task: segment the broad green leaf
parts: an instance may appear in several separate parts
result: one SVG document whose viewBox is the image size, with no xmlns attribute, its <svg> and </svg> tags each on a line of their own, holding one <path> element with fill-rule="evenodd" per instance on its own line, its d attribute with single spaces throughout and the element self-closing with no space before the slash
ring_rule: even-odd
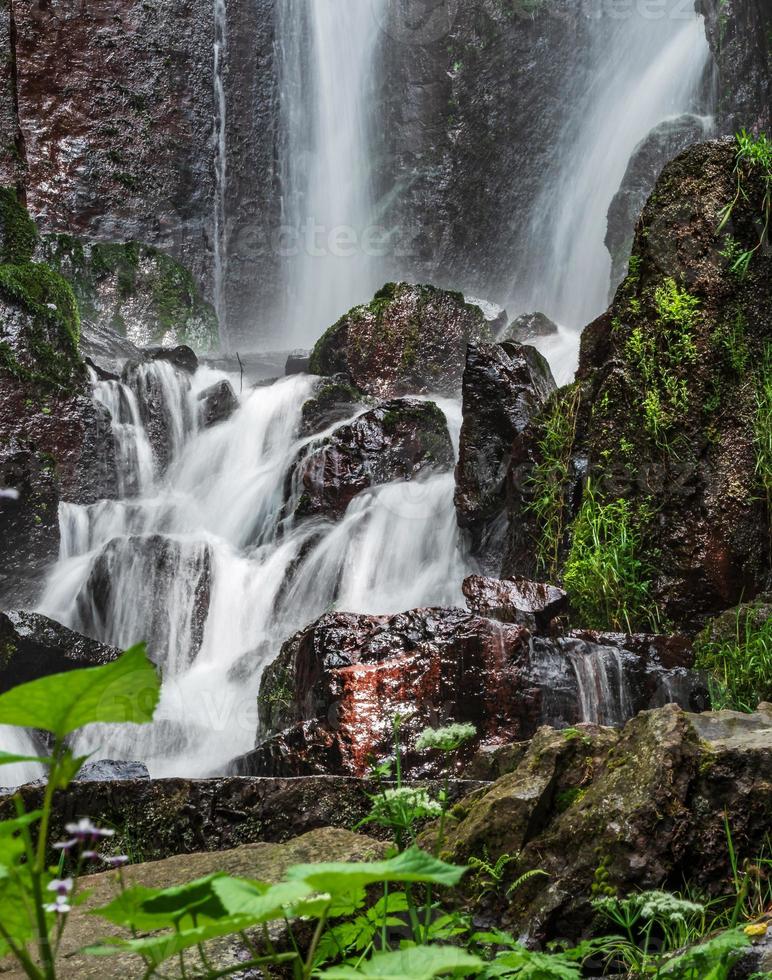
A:
<svg viewBox="0 0 772 980">
<path fill-rule="evenodd" d="M 312 892 L 311 887 L 302 881 L 291 881 L 273 885 L 225 876 L 218 878 L 213 884 L 213 890 L 229 915 L 245 915 L 250 917 L 256 924 L 283 917 L 285 908 L 294 905 Z"/>
<path fill-rule="evenodd" d="M 11 689 L 0 696 L 0 724 L 43 729 L 61 738 L 90 723 L 142 723 L 151 721 L 159 698 L 160 685 L 156 669 L 148 659 L 143 643 L 127 651 L 113 663 L 98 667 L 82 669 L 44 677 Z"/>
<path fill-rule="evenodd" d="M 480 973 L 485 965 L 481 959 L 453 946 L 421 946 L 413 948 L 384 953 L 378 953 L 358 968 L 350 967 L 333 967 L 318 973 L 327 980 L 355 980 L 362 977 L 380 978 L 380 980 L 431 980 L 439 976 L 467 976 Z"/>
<path fill-rule="evenodd" d="M 485 977 L 516 977 L 520 980 L 581 980 L 582 972 L 577 966 L 559 954 L 552 955 L 528 950 L 524 946 L 499 955 L 487 968 Z"/>
<path fill-rule="evenodd" d="M 17 755 L 0 750 L 0 766 L 27 762 L 38 763 L 46 765 L 50 763 L 50 758 L 44 757 Z"/>
<path fill-rule="evenodd" d="M 194 925 L 190 914 L 194 912 L 199 917 L 218 919 L 226 915 L 226 910 L 212 890 L 212 884 L 222 873 L 201 878 L 187 884 L 164 889 L 153 889 L 138 885 L 127 889 L 107 905 L 93 910 L 92 914 L 106 919 L 116 925 L 144 930 L 157 930 L 178 925 L 182 927 Z"/>
<path fill-rule="evenodd" d="M 55 785 L 57 789 L 66 789 L 73 780 L 90 756 L 90 754 L 78 757 L 67 751 L 60 760 L 56 768 L 55 777 Z"/>
<path fill-rule="evenodd" d="M 295 866 L 288 870 L 287 877 L 293 880 L 304 879 L 316 890 L 335 896 L 364 888 L 372 884 L 385 882 L 424 883 L 452 887 L 457 885 L 467 869 L 462 866 L 450 865 L 435 858 L 417 847 L 413 847 L 393 858 L 381 862 L 307 864 Z"/>
</svg>

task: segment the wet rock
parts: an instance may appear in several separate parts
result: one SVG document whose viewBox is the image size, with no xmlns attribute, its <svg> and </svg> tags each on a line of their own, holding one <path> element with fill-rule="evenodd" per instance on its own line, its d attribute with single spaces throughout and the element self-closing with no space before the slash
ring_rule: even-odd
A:
<svg viewBox="0 0 772 980">
<path fill-rule="evenodd" d="M 611 203 L 608 214 L 608 223 L 605 242 L 612 259 L 611 285 L 610 294 L 611 299 L 627 273 L 628 260 L 633 242 L 635 226 L 643 207 L 653 190 L 660 173 L 667 162 L 689 146 L 702 140 L 708 135 L 706 119 L 688 113 L 676 118 L 664 121 L 654 128 L 636 148 L 630 160 L 620 188 Z"/>
<path fill-rule="evenodd" d="M 172 364 L 177 370 L 193 375 L 198 368 L 198 358 L 192 349 L 184 344 L 176 347 L 157 347 L 145 348 L 143 352 L 148 359 L 155 361 L 166 361 Z"/>
<path fill-rule="evenodd" d="M 441 290 L 432 286 L 389 283 L 378 293 L 370 304 L 354 308 L 332 327 L 317 343 L 311 356 L 310 371 L 325 376 L 346 373 L 357 388 L 366 394 L 383 399 L 409 394 L 431 393 L 452 396 L 458 393 L 464 368 L 467 344 L 484 341 L 490 333 L 480 307 L 467 304 L 461 294 Z"/>
<path fill-rule="evenodd" d="M 506 481 L 519 438 L 556 386 L 546 361 L 534 348 L 509 343 L 493 345 L 469 345 L 463 380 L 463 421 L 456 478 L 455 501 L 459 524 L 468 534 L 472 553 L 484 571 L 496 574 L 500 573 L 506 530 Z"/>
<path fill-rule="evenodd" d="M 82 782 L 97 782 L 135 780 L 150 779 L 150 773 L 143 762 L 134 762 L 107 760 L 100 760 L 92 762 L 88 762 L 84 765 L 76 776 L 76 780 Z"/>
<path fill-rule="evenodd" d="M 238 399 L 229 381 L 223 380 L 203 391 L 198 395 L 199 407 L 199 424 L 201 428 L 209 428 L 229 419 L 237 409 L 239 404 Z"/>
<path fill-rule="evenodd" d="M 366 489 L 398 480 L 411 480 L 430 473 L 450 470 L 453 466 L 454 454 L 444 415 L 434 403 L 407 398 L 384 403 L 336 430 L 319 445 L 312 443 L 303 451 L 291 471 L 290 493 L 296 517 L 323 515 L 333 519 L 341 518 L 354 497 Z"/>
<path fill-rule="evenodd" d="M 103 665 L 116 659 L 120 654 L 119 650 L 80 634 L 40 614 L 22 611 L 0 612 L 0 692 L 39 678 L 76 669 Z"/>
<path fill-rule="evenodd" d="M 509 623 L 516 623 L 532 630 L 546 631 L 554 619 L 568 609 L 568 597 L 564 591 L 554 586 L 521 579 L 510 579 L 504 580 L 472 576 L 463 581 L 463 590 L 470 611 L 478 615 Z"/>
<path fill-rule="evenodd" d="M 308 373 L 311 352 L 307 350 L 295 350 L 290 353 L 286 361 L 285 372 L 285 376 Z"/>
<path fill-rule="evenodd" d="M 143 358 L 141 350 L 129 340 L 103 324 L 91 321 L 81 323 L 80 349 L 85 361 L 97 374 L 100 380 L 118 380 L 127 361 L 139 361 Z"/>
<path fill-rule="evenodd" d="M 300 436 L 305 437 L 321 433 L 337 423 L 354 415 L 358 408 L 365 400 L 363 395 L 342 374 L 328 379 L 324 379 L 319 382 L 313 398 L 303 404 Z"/>
<path fill-rule="evenodd" d="M 194 660 L 202 644 L 209 605 L 211 585 L 211 558 L 208 546 L 204 543 L 182 541 L 158 535 L 144 537 L 125 537 L 112 539 L 94 559 L 88 579 L 75 600 L 79 627 L 88 634 L 110 638 L 115 645 L 125 648 L 139 642 L 147 642 L 150 656 L 162 666 L 169 657 L 179 664 L 182 658 L 189 664 Z M 133 607 L 126 608 L 126 598 L 141 590 L 148 600 L 141 621 L 133 612 Z"/>
<path fill-rule="evenodd" d="M 277 660 L 264 670 L 259 694 L 260 742 L 254 751 L 241 759 L 235 772 L 254 775 L 367 774 L 371 761 L 391 756 L 391 720 L 398 712 L 403 718 L 403 770 L 415 778 L 442 772 L 443 760 L 413 750 L 414 739 L 423 728 L 450 720 L 475 724 L 479 736 L 457 763 L 463 769 L 478 752 L 531 737 L 543 722 L 572 727 L 582 721 L 620 725 L 640 709 L 680 697 L 685 705 L 704 707 L 707 694 L 698 681 L 673 691 L 672 686 L 692 663 L 690 649 L 680 661 L 671 658 L 665 666 L 659 658 L 657 641 L 651 637 L 649 647 L 638 637 L 637 652 L 628 648 L 623 638 L 535 637 L 523 627 L 452 609 L 428 609 L 387 617 L 330 613 L 286 642 Z"/>
<path fill-rule="evenodd" d="M 665 887 L 687 880 L 711 894 L 723 894 L 729 871 L 724 822 L 728 813 L 732 834 L 743 855 L 758 855 L 767 833 L 772 802 L 772 715 L 765 705 L 753 717 L 725 712 L 692 715 L 672 705 L 638 715 L 619 733 L 582 727 L 565 732 L 541 731 L 515 771 L 495 782 L 488 793 L 474 795 L 454 808 L 447 849 L 456 861 L 487 853 L 491 860 L 505 854 L 520 854 L 507 868 L 505 885 L 528 869 L 541 868 L 548 874 L 505 898 L 505 888 L 491 900 L 492 910 L 509 929 L 527 929 L 534 938 L 578 938 L 593 918 L 592 898 L 599 879 L 616 892 Z"/>
<path fill-rule="evenodd" d="M 526 344 L 536 339 L 552 336 L 558 333 L 559 327 L 543 313 L 536 312 L 528 314 L 522 314 L 509 324 L 506 329 L 498 339 L 502 342 L 508 341 L 522 344 Z"/>
</svg>

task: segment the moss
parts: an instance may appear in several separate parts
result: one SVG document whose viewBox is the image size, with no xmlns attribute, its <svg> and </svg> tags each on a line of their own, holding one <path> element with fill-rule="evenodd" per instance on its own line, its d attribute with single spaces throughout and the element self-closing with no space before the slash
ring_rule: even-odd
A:
<svg viewBox="0 0 772 980">
<path fill-rule="evenodd" d="M 566 812 L 569 808 L 581 802 L 588 790 L 575 787 L 564 791 L 558 794 L 555 800 L 555 808 L 559 814 Z"/>
<path fill-rule="evenodd" d="M 0 188 L 0 263 L 5 264 L 28 263 L 32 258 L 37 240 L 37 229 L 27 211 L 19 202 L 15 191 L 8 188 Z"/>
</svg>

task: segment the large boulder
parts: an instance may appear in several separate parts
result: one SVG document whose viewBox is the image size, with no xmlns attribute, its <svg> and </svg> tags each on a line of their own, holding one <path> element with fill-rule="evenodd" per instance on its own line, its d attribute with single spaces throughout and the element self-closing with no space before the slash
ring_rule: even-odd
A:
<svg viewBox="0 0 772 980">
<path fill-rule="evenodd" d="M 437 289 L 432 286 L 390 282 L 378 293 L 370 304 L 354 308 L 329 329 L 316 345 L 311 356 L 309 371 L 325 376 L 344 374 L 364 393 L 379 398 L 394 398 L 402 395 L 432 393 L 454 397 L 460 388 L 468 343 L 478 343 L 490 335 L 486 320 L 480 308 L 466 303 L 462 294 Z"/>
<path fill-rule="evenodd" d="M 587 554 L 604 557 L 592 544 L 593 529 L 602 521 L 601 544 L 610 547 L 627 533 L 628 567 L 636 589 L 624 591 L 615 615 L 644 595 L 626 628 L 657 619 L 689 627 L 763 589 L 770 576 L 770 505 L 765 487 L 764 431 L 768 425 L 759 406 L 772 369 L 766 351 L 772 331 L 772 258 L 766 248 L 757 249 L 744 276 L 734 266 L 740 253 L 759 244 L 758 218 L 763 206 L 764 180 L 758 169 L 737 161 L 737 146 L 732 139 L 694 145 L 666 166 L 638 224 L 629 273 L 608 312 L 584 330 L 577 386 L 562 392 L 534 422 L 535 432 L 523 457 L 514 463 L 508 505 L 509 537 L 503 572 L 531 577 L 533 552 L 547 552 L 554 562 L 551 574 L 573 569 L 573 600 L 582 599 L 584 625 L 604 626 L 605 610 L 591 608 L 593 596 L 581 592 Z M 739 176 L 742 189 L 728 223 L 721 227 L 726 208 L 736 197 Z"/>
<path fill-rule="evenodd" d="M 535 340 L 556 335 L 559 330 L 558 325 L 544 314 L 540 312 L 521 315 L 511 322 L 497 339 L 501 342 L 507 341 L 522 344 L 531 343 Z"/>
<path fill-rule="evenodd" d="M 116 659 L 120 654 L 119 650 L 82 635 L 40 614 L 22 611 L 8 611 L 0 613 L 0 692 L 42 677 L 82 668 L 104 665 Z"/>
<path fill-rule="evenodd" d="M 469 345 L 463 381 L 463 421 L 457 470 L 455 502 L 459 525 L 468 533 L 471 553 L 487 573 L 498 574 L 501 568 L 506 532 L 506 479 L 521 435 L 555 389 L 555 384 L 548 364 L 535 348 L 507 343 L 492 345 Z"/>
<path fill-rule="evenodd" d="M 568 596 L 562 589 L 543 583 L 532 582 L 524 579 L 495 579 L 478 576 L 470 576 L 464 582 L 462 588 L 469 609 L 475 614 L 510 623 L 518 623 L 532 630 L 547 630 L 556 617 L 568 610 Z"/>
<path fill-rule="evenodd" d="M 528 931 L 535 939 L 578 938 L 595 917 L 591 902 L 597 891 L 623 893 L 636 889 L 678 887 L 685 879 L 713 894 L 724 894 L 730 872 L 725 824 L 728 820 L 740 859 L 761 853 L 772 812 L 772 707 L 764 704 L 756 715 L 739 715 L 731 712 L 688 714 L 673 704 L 639 714 L 619 733 L 583 726 L 566 732 L 540 731 L 513 772 L 503 776 L 486 792 L 475 794 L 454 809 L 445 848 L 456 861 L 476 856 L 493 861 L 506 854 L 518 857 L 508 865 L 502 889 L 487 899 L 506 928 Z M 546 873 L 507 896 L 506 885 L 526 871 L 538 868 Z"/>
<path fill-rule="evenodd" d="M 258 703 L 261 740 L 254 751 L 239 761 L 236 772 L 253 775 L 366 774 L 372 760 L 391 756 L 391 718 L 402 716 L 403 770 L 415 777 L 443 772 L 444 760 L 414 751 L 414 739 L 423 728 L 446 720 L 474 723 L 478 736 L 457 763 L 462 767 L 477 750 L 531 737 L 542 723 L 571 726 L 583 721 L 621 724 L 642 708 L 679 698 L 686 705 L 705 706 L 704 689 L 686 675 L 693 659 L 688 644 L 679 650 L 653 638 L 587 634 L 553 638 L 532 636 L 526 628 L 454 609 L 427 609 L 389 617 L 330 613 L 284 643 L 278 659 L 263 672 Z"/>
<path fill-rule="evenodd" d="M 451 470 L 454 460 L 453 448 L 444 415 L 434 403 L 412 399 L 400 399 L 384 403 L 334 430 L 321 444 L 312 442 L 304 449 L 290 471 L 288 489 L 296 517 L 322 515 L 336 520 L 341 517 L 354 497 L 368 488 L 400 480 L 411 480 L 430 473 Z"/>
</svg>

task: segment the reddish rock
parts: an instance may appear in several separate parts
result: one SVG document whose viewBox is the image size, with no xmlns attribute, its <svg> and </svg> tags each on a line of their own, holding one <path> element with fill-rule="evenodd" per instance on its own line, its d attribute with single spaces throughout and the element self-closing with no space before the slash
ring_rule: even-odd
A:
<svg viewBox="0 0 772 980">
<path fill-rule="evenodd" d="M 568 598 L 564 591 L 548 584 L 532 582 L 525 579 L 496 579 L 477 576 L 471 576 L 464 581 L 462 588 L 469 608 L 475 614 L 509 623 L 517 623 L 530 629 L 546 630 L 554 618 L 567 610 Z"/>
<path fill-rule="evenodd" d="M 364 393 L 379 398 L 393 398 L 401 395 L 430 393 L 454 396 L 460 389 L 468 343 L 480 343 L 489 336 L 489 329 L 480 308 L 465 302 L 463 295 L 438 289 L 432 286 L 390 282 L 378 293 L 370 304 L 354 308 L 329 329 L 317 343 L 311 356 L 309 371 L 325 376 L 344 374 Z"/>
<path fill-rule="evenodd" d="M 401 398 L 385 403 L 337 429 L 321 443 L 310 443 L 290 471 L 288 491 L 296 517 L 323 515 L 335 519 L 341 517 L 354 497 L 368 488 L 398 480 L 410 480 L 432 472 L 449 471 L 453 465 L 453 449 L 444 415 L 434 403 Z"/>
</svg>

